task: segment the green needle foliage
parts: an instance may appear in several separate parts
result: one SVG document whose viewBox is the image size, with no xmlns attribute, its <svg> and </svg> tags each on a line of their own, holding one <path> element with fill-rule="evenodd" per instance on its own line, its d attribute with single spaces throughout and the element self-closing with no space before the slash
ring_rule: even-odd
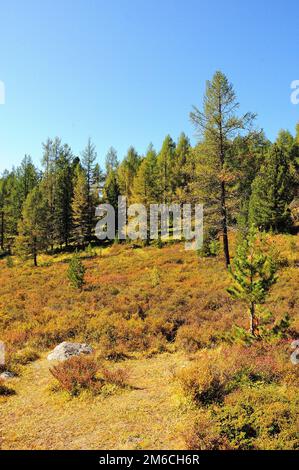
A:
<svg viewBox="0 0 299 470">
<path fill-rule="evenodd" d="M 245 302 L 248 306 L 250 323 L 249 330 L 251 335 L 258 336 L 258 332 L 259 320 L 257 316 L 257 306 L 264 303 L 271 287 L 277 280 L 276 272 L 277 268 L 275 263 L 270 255 L 266 253 L 261 234 L 254 229 L 250 229 L 249 233 L 242 243 L 238 247 L 232 266 L 229 270 L 233 281 L 232 285 L 228 289 L 228 293 L 235 299 L 239 299 Z"/>
<path fill-rule="evenodd" d="M 79 289 L 83 289 L 82 288 L 84 284 L 84 278 L 86 269 L 81 261 L 79 256 L 77 252 L 75 252 L 71 259 L 68 270 L 68 278 L 72 287 Z"/>
<path fill-rule="evenodd" d="M 230 266 L 230 256 L 228 234 L 228 228 L 230 216 L 230 208 L 233 197 L 232 187 L 239 180 L 231 158 L 234 150 L 234 140 L 237 136 L 246 135 L 248 139 L 251 133 L 251 126 L 256 115 L 249 113 L 239 116 L 237 113 L 239 106 L 233 86 L 222 72 L 217 71 L 211 81 L 207 81 L 203 110 L 201 111 L 195 107 L 190 116 L 200 138 L 198 149 L 199 153 L 198 168 L 200 175 L 198 179 L 199 187 L 199 195 L 205 206 L 208 223 L 217 229 L 222 236 L 226 267 Z"/>
<path fill-rule="evenodd" d="M 217 71 L 207 84 L 202 107 L 192 109 L 191 118 L 199 138 L 198 143 L 193 147 L 185 133 L 176 141 L 169 135 L 165 137 L 161 147 L 156 150 L 150 145 L 145 155 L 141 155 L 131 146 L 123 159 L 118 161 L 116 149 L 110 148 L 106 157 L 104 173 L 97 161 L 97 154 L 95 146 L 90 139 L 80 156 L 75 155 L 70 145 L 64 142 L 58 137 L 47 139 L 42 148 L 42 169 L 35 168 L 30 156 L 26 155 L 19 166 L 0 174 L 0 249 L 2 253 L 18 254 L 23 258 L 32 257 L 36 266 L 38 256 L 43 253 L 52 253 L 76 247 L 84 250 L 90 242 L 92 246 L 104 244 L 96 238 L 95 227 L 97 222 L 96 209 L 99 204 L 111 204 L 115 211 L 115 234 L 119 233 L 118 220 L 118 196 L 126 196 L 128 205 L 135 203 L 144 204 L 148 211 L 148 237 L 144 244 L 150 244 L 149 209 L 150 204 L 203 204 L 205 224 L 204 245 L 200 256 L 214 256 L 218 254 L 220 241 L 222 245 L 226 266 L 230 266 L 230 234 L 237 225 L 245 227 L 252 224 L 260 230 L 279 232 L 294 232 L 299 219 L 299 124 L 295 136 L 285 129 L 280 131 L 275 143 L 271 143 L 263 132 L 253 128 L 254 117 L 252 113 L 239 113 L 239 105 L 233 86 L 223 72 Z M 120 241 L 124 234 L 117 235 Z M 157 241 L 158 246 L 162 246 L 162 241 Z"/>
<path fill-rule="evenodd" d="M 250 200 L 249 212 L 250 220 L 257 227 L 263 230 L 267 230 L 282 231 L 290 226 L 292 222 L 289 206 L 293 198 L 294 192 L 294 187 L 287 157 L 285 153 L 275 144 L 266 157 L 265 162 L 252 185 L 252 194 Z"/>
</svg>

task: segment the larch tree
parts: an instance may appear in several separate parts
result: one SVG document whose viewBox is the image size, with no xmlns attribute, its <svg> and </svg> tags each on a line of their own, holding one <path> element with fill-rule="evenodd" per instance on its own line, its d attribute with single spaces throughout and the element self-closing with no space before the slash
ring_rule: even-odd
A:
<svg viewBox="0 0 299 470">
<path fill-rule="evenodd" d="M 87 194 L 87 210 L 86 219 L 87 241 L 90 242 L 92 237 L 93 230 L 95 223 L 95 209 L 97 201 L 97 179 L 100 179 L 100 168 L 96 164 L 97 154 L 94 143 L 89 138 L 87 145 L 82 154 L 82 166 L 86 174 Z"/>
<path fill-rule="evenodd" d="M 107 176 L 110 172 L 111 171 L 116 171 L 119 165 L 117 154 L 117 152 L 113 147 L 109 147 L 111 148 L 109 149 L 105 159 L 105 166 L 106 174 Z"/>
<path fill-rule="evenodd" d="M 40 187 L 35 187 L 28 195 L 24 204 L 22 214 L 22 218 L 19 224 L 19 234 L 16 241 L 16 252 L 22 257 L 26 258 L 31 257 L 33 260 L 35 266 L 37 266 L 37 258 L 39 253 L 48 247 L 48 227 L 47 223 L 48 207 L 48 203 Z"/>
<path fill-rule="evenodd" d="M 133 200 L 134 202 L 143 204 L 148 207 L 151 203 L 156 203 L 158 198 L 158 188 L 157 179 L 158 175 L 157 160 L 157 155 L 151 143 L 145 157 L 142 161 L 139 167 L 136 175 L 134 179 L 133 188 Z"/>
<path fill-rule="evenodd" d="M 195 107 L 190 116 L 193 123 L 203 144 L 200 149 L 199 162 L 200 167 L 199 183 L 200 199 L 208 210 L 214 217 L 214 221 L 218 221 L 222 235 L 226 267 L 230 265 L 230 256 L 228 234 L 229 208 L 229 197 L 228 190 L 231 183 L 235 182 L 236 176 L 231 163 L 231 149 L 233 139 L 243 132 L 249 130 L 254 117 L 253 113 L 247 113 L 239 117 L 236 113 L 239 107 L 233 87 L 225 75 L 217 70 L 211 81 L 207 81 L 203 112 Z"/>
<path fill-rule="evenodd" d="M 147 208 L 147 242 L 149 242 L 149 229 L 150 213 L 149 209 L 151 204 L 157 203 L 159 196 L 158 176 L 157 157 L 156 151 L 154 149 L 152 144 L 150 144 L 145 157 L 142 161 L 140 165 L 136 175 L 134 179 L 132 195 L 132 202 L 142 204 Z"/>
<path fill-rule="evenodd" d="M 55 223 L 56 203 L 57 176 L 56 167 L 61 151 L 61 140 L 57 136 L 54 140 L 48 139 L 43 145 L 43 152 L 42 163 L 44 170 L 41 189 L 47 201 L 49 214 L 47 218 L 48 224 L 48 236 L 51 249 L 53 251 L 57 236 L 57 224 Z"/>
<path fill-rule="evenodd" d="M 136 150 L 131 146 L 128 150 L 127 154 L 117 169 L 118 179 L 119 184 L 122 196 L 126 196 L 130 204 L 131 201 L 133 185 L 133 182 L 136 175 L 141 162 L 141 159 Z"/>
<path fill-rule="evenodd" d="M 16 170 L 16 175 L 18 188 L 20 205 L 25 201 L 30 191 L 38 184 L 40 177 L 39 173 L 37 169 L 34 165 L 30 156 L 29 155 L 25 155 L 20 165 Z"/>
<path fill-rule="evenodd" d="M 5 216 L 6 203 L 7 189 L 7 180 L 5 176 L 5 175 L 1 177 L 0 182 L 0 247 L 3 252 L 5 248 L 6 223 Z"/>
<path fill-rule="evenodd" d="M 190 141 L 187 136 L 183 133 L 181 133 L 176 146 L 175 152 L 174 175 L 174 195 L 175 199 L 184 202 L 187 188 L 190 181 L 188 167 L 190 160 L 191 152 L 191 148 Z"/>
<path fill-rule="evenodd" d="M 158 179 L 160 190 L 160 202 L 164 203 L 168 203 L 172 202 L 173 192 L 175 185 L 175 176 L 174 169 L 176 161 L 176 146 L 173 140 L 170 135 L 167 135 L 163 142 L 161 150 L 158 155 L 157 159 L 158 173 Z"/>
</svg>

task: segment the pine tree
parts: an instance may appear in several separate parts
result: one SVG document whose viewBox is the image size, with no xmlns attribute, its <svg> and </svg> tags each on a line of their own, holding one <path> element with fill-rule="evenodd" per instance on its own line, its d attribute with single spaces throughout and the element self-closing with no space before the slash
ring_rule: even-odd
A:
<svg viewBox="0 0 299 470">
<path fill-rule="evenodd" d="M 0 182 L 0 241 L 1 249 L 10 252 L 17 234 L 18 228 L 18 223 L 20 219 L 22 210 L 21 197 L 19 191 L 18 182 L 15 169 L 10 172 L 5 171 Z"/>
<path fill-rule="evenodd" d="M 75 170 L 73 195 L 72 204 L 73 229 L 73 233 L 75 241 L 79 246 L 84 246 L 88 238 L 88 205 L 89 201 L 88 194 L 88 185 L 86 177 L 86 173 L 79 164 Z"/>
<path fill-rule="evenodd" d="M 77 252 L 75 252 L 70 261 L 68 271 L 67 273 L 71 286 L 78 289 L 82 289 L 83 285 L 84 285 L 85 281 L 84 279 L 86 270 Z"/>
<path fill-rule="evenodd" d="M 259 172 L 271 145 L 270 141 L 267 140 L 263 132 L 252 133 L 251 138 L 240 136 L 236 138 L 232 147 L 233 157 L 233 166 L 238 174 L 235 184 L 231 189 L 236 197 L 231 198 L 230 213 L 230 219 L 238 222 L 239 229 L 247 231 L 249 223 L 249 203 L 251 195 L 252 184 L 256 176 Z"/>
<path fill-rule="evenodd" d="M 44 152 L 42 162 L 44 168 L 44 172 L 41 184 L 41 188 L 48 204 L 48 236 L 52 252 L 55 245 L 68 245 L 72 228 L 72 217 L 71 204 L 73 192 L 73 188 L 72 184 L 73 178 L 73 174 L 77 158 L 74 158 L 71 148 L 66 144 L 62 144 L 60 139 L 56 137 L 54 140 L 48 139 L 43 146 Z"/>
<path fill-rule="evenodd" d="M 34 266 L 37 266 L 37 257 L 39 253 L 47 248 L 48 244 L 47 222 L 48 206 L 40 187 L 35 187 L 28 195 L 24 204 L 22 214 L 22 218 L 19 224 L 19 234 L 16 241 L 16 248 L 17 252 L 20 256 L 25 258 L 32 257 L 34 262 Z"/>
<path fill-rule="evenodd" d="M 281 148 L 275 143 L 267 155 L 264 165 L 262 165 L 260 172 L 255 179 L 252 185 L 252 194 L 250 199 L 249 216 L 250 222 L 260 229 L 265 230 L 283 231 L 291 225 L 291 219 L 289 205 L 293 198 L 293 188 L 292 179 L 290 173 L 288 159 Z"/>
<path fill-rule="evenodd" d="M 239 107 L 233 87 L 223 73 L 218 71 L 207 84 L 203 112 L 194 107 L 191 118 L 201 139 L 200 153 L 198 157 L 199 183 L 199 195 L 206 208 L 206 217 L 213 216 L 213 224 L 218 224 L 222 235 L 226 267 L 230 264 L 230 259 L 228 235 L 229 208 L 228 203 L 228 193 L 230 185 L 234 184 L 237 176 L 231 163 L 232 148 L 232 139 L 249 127 L 254 117 L 250 112 L 238 118 L 236 111 Z"/>
<path fill-rule="evenodd" d="M 55 192 L 55 212 L 52 219 L 53 220 L 54 228 L 55 242 L 62 247 L 63 243 L 67 247 L 70 239 L 72 228 L 72 206 L 71 208 L 73 193 L 73 156 L 70 147 L 66 145 L 64 145 L 60 152 L 59 158 L 56 163 L 55 174 L 56 185 Z"/>
<path fill-rule="evenodd" d="M 117 172 L 116 170 L 111 170 L 108 174 L 106 178 L 105 184 L 103 190 L 103 198 L 104 202 L 109 204 L 114 208 L 115 214 L 115 230 L 117 233 L 118 229 L 118 197 L 121 195 L 120 188 L 118 181 L 118 177 Z"/>
<path fill-rule="evenodd" d="M 239 299 L 243 301 L 248 305 L 250 322 L 249 331 L 253 336 L 258 336 L 258 331 L 259 321 L 257 307 L 265 302 L 270 289 L 277 280 L 275 263 L 271 257 L 264 251 L 261 236 L 252 228 L 246 238 L 239 244 L 230 273 L 233 280 L 232 286 L 228 288 L 229 294 L 235 299 Z"/>
<path fill-rule="evenodd" d="M 110 171 L 110 172 L 107 176 L 104 187 L 103 194 L 103 198 L 105 202 L 110 204 L 114 207 L 115 211 L 117 211 L 118 203 L 118 198 L 120 195 L 120 187 L 118 182 L 117 173 L 114 171 Z"/>
</svg>

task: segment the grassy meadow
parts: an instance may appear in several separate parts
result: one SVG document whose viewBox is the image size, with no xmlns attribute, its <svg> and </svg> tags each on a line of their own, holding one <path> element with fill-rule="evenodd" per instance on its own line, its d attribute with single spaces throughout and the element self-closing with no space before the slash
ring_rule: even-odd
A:
<svg viewBox="0 0 299 470">
<path fill-rule="evenodd" d="M 299 243 L 296 235 L 270 235 L 271 242 L 279 253 L 278 279 L 263 309 L 263 328 L 258 338 L 253 341 L 246 334 L 249 320 L 246 305 L 229 297 L 226 290 L 231 281 L 221 256 L 202 258 L 194 251 L 185 251 L 183 243 L 165 244 L 162 248 L 135 244 L 117 244 L 80 255 L 86 269 L 85 284 L 82 289 L 72 289 L 66 275 L 71 254 L 41 255 L 37 268 L 14 257 L 9 264 L 4 257 L 0 262 L 0 323 L 1 339 L 6 345 L 6 370 L 13 372 L 16 378 L 0 382 L 0 445 L 2 449 L 299 449 L 298 422 L 298 368 L 290 362 L 291 341 L 299 337 Z M 53 364 L 47 361 L 47 354 L 62 341 L 86 342 L 94 348 L 92 358 L 83 358 L 73 365 L 77 380 L 75 389 L 67 371 L 61 369 L 53 376 Z"/>
</svg>

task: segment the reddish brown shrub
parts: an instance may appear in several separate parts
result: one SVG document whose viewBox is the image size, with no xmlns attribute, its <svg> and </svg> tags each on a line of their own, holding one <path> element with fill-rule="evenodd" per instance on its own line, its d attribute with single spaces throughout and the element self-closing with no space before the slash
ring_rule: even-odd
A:
<svg viewBox="0 0 299 470">
<path fill-rule="evenodd" d="M 104 369 L 100 372 L 105 382 L 116 385 L 119 387 L 124 387 L 128 384 L 127 383 L 129 376 L 129 372 L 125 369 L 119 369 L 121 368 L 113 370 Z"/>
<path fill-rule="evenodd" d="M 83 389 L 90 390 L 94 392 L 98 391 L 101 386 L 101 382 L 96 377 L 99 368 L 97 362 L 90 358 L 81 356 L 83 357 L 73 357 L 51 368 L 50 372 L 60 384 L 61 388 L 67 391 L 73 396 L 78 396 Z"/>
</svg>

